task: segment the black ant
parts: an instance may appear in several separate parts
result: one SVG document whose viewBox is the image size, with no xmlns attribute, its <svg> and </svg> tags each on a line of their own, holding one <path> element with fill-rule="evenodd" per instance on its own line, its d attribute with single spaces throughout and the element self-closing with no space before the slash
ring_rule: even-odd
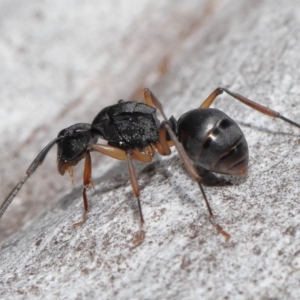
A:
<svg viewBox="0 0 300 300">
<path fill-rule="evenodd" d="M 126 101 L 120 100 L 117 104 L 109 106 L 100 111 L 91 124 L 79 123 L 62 130 L 55 139 L 48 144 L 37 156 L 26 171 L 26 175 L 15 187 L 0 207 L 0 218 L 26 181 L 42 162 L 54 144 L 58 144 L 57 157 L 58 172 L 63 176 L 66 170 L 73 176 L 72 168 L 84 157 L 83 192 L 84 212 L 81 220 L 73 225 L 75 227 L 80 226 L 85 222 L 89 208 L 86 192 L 93 183 L 91 179 L 91 159 L 90 152 L 96 151 L 120 160 L 127 160 L 131 184 L 138 204 L 140 222 L 143 226 L 144 220 L 139 197 L 140 193 L 138 182 L 132 161 L 133 159 L 143 162 L 151 162 L 156 152 L 165 156 L 171 154 L 170 146 L 175 146 L 189 174 L 198 184 L 207 208 L 210 220 L 217 230 L 228 239 L 230 235 L 217 224 L 201 183 L 201 178 L 193 164 L 198 165 L 211 172 L 235 175 L 242 175 L 247 173 L 248 167 L 248 146 L 243 133 L 237 124 L 221 110 L 209 108 L 217 96 L 225 92 L 239 101 L 262 113 L 271 117 L 278 118 L 300 128 L 300 125 L 272 110 L 227 89 L 219 87 L 211 93 L 209 97 L 201 104 L 200 108 L 191 110 L 182 115 L 177 122 L 173 115 L 169 120 L 165 115 L 160 102 L 149 89 L 144 89 L 145 104 L 135 101 Z M 156 107 L 163 117 L 164 121 L 160 123 L 156 114 Z M 99 137 L 109 142 L 105 145 L 96 143 Z M 145 237 L 141 229 L 140 242 Z"/>
</svg>

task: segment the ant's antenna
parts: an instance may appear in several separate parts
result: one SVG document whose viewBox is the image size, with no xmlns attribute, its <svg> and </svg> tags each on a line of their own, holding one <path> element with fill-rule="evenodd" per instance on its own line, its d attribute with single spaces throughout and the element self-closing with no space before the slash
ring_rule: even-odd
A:
<svg viewBox="0 0 300 300">
<path fill-rule="evenodd" d="M 61 139 L 59 138 L 55 138 L 57 139 L 52 140 L 38 155 L 34 160 L 29 167 L 26 172 L 26 176 L 17 184 L 3 202 L 0 207 L 0 219 L 1 219 L 4 213 L 13 200 L 27 180 L 36 169 L 42 163 L 49 151 L 57 141 Z"/>
</svg>

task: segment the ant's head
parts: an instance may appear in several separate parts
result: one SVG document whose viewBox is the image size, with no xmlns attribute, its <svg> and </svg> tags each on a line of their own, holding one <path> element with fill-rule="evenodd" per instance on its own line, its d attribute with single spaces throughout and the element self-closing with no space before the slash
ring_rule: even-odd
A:
<svg viewBox="0 0 300 300">
<path fill-rule="evenodd" d="M 92 136 L 90 124 L 83 123 L 79 123 L 62 130 L 58 135 L 59 140 L 57 143 L 57 162 L 58 170 L 61 175 L 64 175 L 65 171 L 69 168 L 76 165 L 85 155 L 87 149 L 89 144 L 96 142 L 96 138 Z"/>
</svg>

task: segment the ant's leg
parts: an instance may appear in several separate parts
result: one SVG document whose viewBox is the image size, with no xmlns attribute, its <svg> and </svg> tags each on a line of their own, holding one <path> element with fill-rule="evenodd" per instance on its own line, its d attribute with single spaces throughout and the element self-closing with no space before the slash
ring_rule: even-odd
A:
<svg viewBox="0 0 300 300">
<path fill-rule="evenodd" d="M 139 196 L 140 193 L 138 184 L 136 176 L 132 162 L 132 158 L 143 162 L 150 162 L 152 159 L 151 155 L 146 155 L 135 150 L 126 150 L 126 151 L 115 147 L 107 145 L 94 144 L 90 146 L 91 150 L 99 152 L 120 160 L 127 160 L 128 162 L 128 166 L 131 184 L 135 195 L 137 199 L 138 203 L 139 212 L 140 218 L 140 223 L 142 224 L 144 223 Z"/>
<path fill-rule="evenodd" d="M 130 178 L 131 183 L 133 191 L 137 200 L 139 213 L 140 222 L 140 226 L 141 230 L 139 232 L 135 237 L 133 243 L 136 245 L 140 244 L 144 239 L 145 237 L 145 232 L 141 229 L 143 228 L 144 220 L 141 205 L 139 195 L 140 197 L 140 191 L 137 178 L 136 175 L 132 161 L 132 150 L 126 150 L 127 161 L 128 163 L 128 167 Z"/>
<path fill-rule="evenodd" d="M 230 238 L 230 234 L 223 230 L 221 226 L 217 223 L 215 222 L 215 218 L 207 198 L 204 190 L 200 181 L 201 181 L 201 177 L 197 172 L 195 168 L 188 157 L 184 149 L 178 140 L 176 136 L 171 128 L 168 123 L 164 121 L 161 126 L 165 126 L 166 130 L 168 131 L 169 135 L 174 143 L 179 155 L 192 179 L 197 182 L 207 208 L 210 220 L 220 234 L 221 233 L 227 240 Z"/>
<path fill-rule="evenodd" d="M 223 230 L 221 226 L 215 222 L 215 219 L 207 198 L 204 190 L 200 182 L 201 178 L 197 172 L 195 168 L 188 157 L 183 147 L 177 138 L 171 127 L 168 122 L 168 120 L 163 110 L 161 103 L 149 89 L 144 89 L 144 95 L 146 104 L 156 107 L 159 110 L 165 121 L 161 123 L 161 128 L 165 128 L 174 144 L 177 150 L 179 155 L 187 170 L 192 179 L 198 183 L 201 192 L 207 208 L 211 222 L 216 227 L 217 231 L 223 235 L 227 239 L 231 238 L 229 234 Z"/>
<path fill-rule="evenodd" d="M 83 194 L 84 210 L 82 218 L 79 222 L 74 223 L 73 226 L 74 228 L 80 226 L 85 222 L 87 218 L 87 214 L 89 210 L 89 206 L 87 197 L 86 193 L 90 186 L 94 186 L 92 181 L 91 178 L 92 169 L 91 164 L 91 158 L 90 153 L 91 152 L 87 151 L 85 157 L 84 173 L 83 178 L 84 187 L 83 190 Z"/>
<path fill-rule="evenodd" d="M 160 154 L 163 155 L 170 155 L 171 151 L 170 152 L 170 147 L 174 146 L 174 142 L 171 140 L 167 140 L 166 137 L 166 129 L 161 126 L 160 125 L 159 133 L 160 131 L 160 136 L 159 140 L 161 145 L 157 144 L 155 146 Z M 169 121 L 168 120 L 163 110 L 162 105 L 160 102 L 152 92 L 148 88 L 144 88 L 144 99 L 146 104 L 153 107 L 157 108 L 163 117 L 165 121 Z M 163 145 L 166 144 L 168 145 Z"/>
<path fill-rule="evenodd" d="M 89 150 L 92 151 L 96 151 L 103 154 L 119 160 L 127 160 L 127 154 L 125 150 L 112 146 L 108 145 L 98 144 L 93 144 L 89 146 Z M 149 162 L 153 159 L 152 158 L 150 154 L 148 155 L 143 153 L 136 150 L 130 150 L 131 152 L 131 158 L 142 162 Z"/>
<path fill-rule="evenodd" d="M 133 165 L 132 160 L 133 159 L 143 162 L 148 162 L 152 161 L 154 151 L 148 148 L 148 154 L 142 153 L 136 150 L 124 150 L 113 146 L 97 144 L 94 144 L 89 147 L 91 151 L 96 151 L 114 158 L 121 160 L 127 160 L 130 179 L 133 191 L 137 199 L 139 214 L 141 229 L 144 224 L 144 220 L 142 212 L 140 200 L 139 198 L 140 192 L 136 175 Z M 142 228 L 135 237 L 133 243 L 136 245 L 140 244 L 144 240 L 145 234 Z"/>
<path fill-rule="evenodd" d="M 131 154 L 132 156 L 131 150 L 127 150 L 126 153 L 128 165 L 129 175 L 130 175 L 130 179 L 134 194 L 137 199 L 139 214 L 141 226 L 143 226 L 144 222 L 144 220 L 142 212 L 141 205 L 139 197 L 140 195 L 140 191 L 136 175 L 132 161 L 132 159 Z"/>
<path fill-rule="evenodd" d="M 162 108 L 162 104 L 160 102 L 156 97 L 150 90 L 151 89 L 145 88 L 144 91 L 144 95 L 145 103 L 150 106 L 157 108 L 163 117 L 166 122 L 168 120 Z"/>
<path fill-rule="evenodd" d="M 297 123 L 283 116 L 279 113 L 271 109 L 261 105 L 237 93 L 235 93 L 231 91 L 226 88 L 219 87 L 211 93 L 207 99 L 201 104 L 200 108 L 208 108 L 216 98 L 216 97 L 224 92 L 228 94 L 232 97 L 254 109 L 262 113 L 271 117 L 278 118 L 282 119 L 282 120 L 291 124 L 299 128 L 300 128 L 300 124 Z"/>
<path fill-rule="evenodd" d="M 90 146 L 91 150 L 99 152 L 120 160 L 127 160 L 128 162 L 128 166 L 130 178 L 133 190 L 138 202 L 138 204 L 140 219 L 141 224 L 145 223 L 144 222 L 139 197 L 140 192 L 136 176 L 132 162 L 132 158 L 143 162 L 149 162 L 152 160 L 152 156 L 141 153 L 135 150 L 123 150 L 112 146 L 96 144 L 94 144 Z"/>
<path fill-rule="evenodd" d="M 134 150 L 123 150 L 112 146 L 106 145 L 94 144 L 90 146 L 90 149 L 112 157 L 116 159 L 122 160 L 126 160 L 128 161 L 128 165 L 130 177 L 131 182 L 134 193 L 138 201 L 139 212 L 140 216 L 140 221 L 142 225 L 144 223 L 139 197 L 140 191 L 139 193 L 139 188 L 136 176 L 132 162 L 132 158 L 138 160 L 142 162 L 149 162 L 153 159 L 152 158 L 151 154 L 144 154 L 138 151 Z"/>
<path fill-rule="evenodd" d="M 167 140 L 167 133 L 166 128 L 162 122 L 159 129 L 159 142 L 155 144 L 153 144 L 154 146 L 157 150 L 160 155 L 167 156 L 171 154 L 171 150 Z M 172 143 L 172 147 L 174 144 L 175 143 Z"/>
</svg>

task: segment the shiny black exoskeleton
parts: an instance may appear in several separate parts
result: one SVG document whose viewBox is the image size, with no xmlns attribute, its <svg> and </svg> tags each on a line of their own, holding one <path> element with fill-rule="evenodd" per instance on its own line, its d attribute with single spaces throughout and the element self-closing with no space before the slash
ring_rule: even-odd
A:
<svg viewBox="0 0 300 300">
<path fill-rule="evenodd" d="M 178 122 L 178 138 L 186 152 L 196 165 L 200 165 L 204 169 L 215 172 L 235 175 L 246 174 L 249 159 L 247 142 L 242 131 L 236 123 L 222 111 L 215 109 L 208 108 L 202 109 L 200 108 L 189 111 L 181 116 Z"/>
</svg>

